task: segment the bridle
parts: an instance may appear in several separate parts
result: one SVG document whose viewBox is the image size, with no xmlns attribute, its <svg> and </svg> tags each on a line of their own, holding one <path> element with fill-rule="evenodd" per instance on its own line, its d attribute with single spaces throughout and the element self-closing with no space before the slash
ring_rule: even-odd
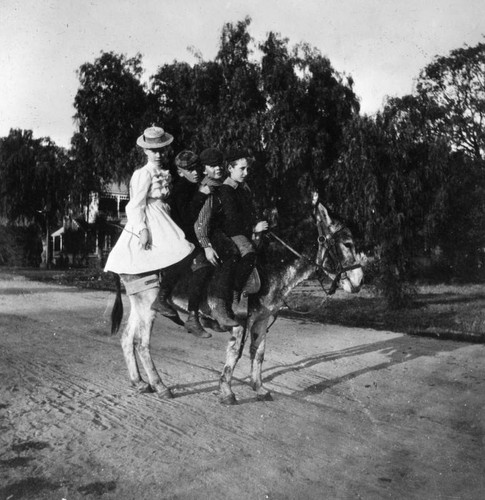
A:
<svg viewBox="0 0 485 500">
<path fill-rule="evenodd" d="M 327 295 L 333 295 L 337 289 L 339 282 L 343 279 L 348 279 L 347 272 L 355 269 L 362 268 L 361 264 L 357 263 L 350 265 L 344 266 L 339 256 L 337 248 L 337 242 L 339 234 L 346 230 L 345 226 L 338 224 L 333 224 L 329 226 L 326 233 L 323 227 L 323 223 L 317 221 L 317 227 L 319 234 L 317 239 L 318 245 L 317 255 L 315 260 L 315 264 L 318 270 L 323 272 L 333 280 L 328 290 L 324 288 L 323 284 L 319 277 L 317 278 Z M 326 260 L 331 260 L 334 265 L 334 269 L 330 269 L 325 266 Z M 352 289 L 353 287 L 352 283 L 349 279 L 349 283 Z"/>
<path fill-rule="evenodd" d="M 332 283 L 328 289 L 323 285 L 323 280 L 317 274 L 317 279 L 326 295 L 333 295 L 336 291 L 338 287 L 338 283 L 343 279 L 349 279 L 346 272 L 363 267 L 358 263 L 345 266 L 343 265 L 337 249 L 337 244 L 338 236 L 344 231 L 348 229 L 340 223 L 325 224 L 324 219 L 324 215 L 318 203 L 315 207 L 313 216 L 317 226 L 318 234 L 317 242 L 318 246 L 316 257 L 314 261 L 296 251 L 289 245 L 271 231 L 268 231 L 268 235 L 272 237 L 298 257 L 304 259 L 313 263 L 315 270 L 323 273 L 332 279 Z M 334 264 L 333 269 L 329 269 L 324 263 L 329 260 Z M 349 283 L 352 289 L 354 288 L 350 279 Z"/>
<path fill-rule="evenodd" d="M 314 210 L 313 215 L 318 231 L 318 249 L 315 263 L 320 271 L 321 270 L 332 279 L 331 287 L 326 291 L 327 295 L 331 295 L 335 293 L 339 282 L 344 279 L 347 279 L 352 291 L 354 287 L 346 272 L 363 267 L 360 263 L 344 266 L 338 252 L 337 245 L 338 238 L 343 232 L 348 230 L 344 225 L 339 222 L 336 223 L 331 221 L 327 211 L 317 200 L 314 204 Z M 335 267 L 331 270 L 325 267 L 325 263 L 328 258 L 332 261 Z M 323 289 L 323 283 L 319 280 L 322 287 Z"/>
<path fill-rule="evenodd" d="M 348 266 L 343 266 L 338 254 L 336 242 L 338 234 L 347 228 L 341 224 L 332 224 L 325 226 L 324 221 L 318 213 L 316 208 L 314 216 L 319 234 L 317 240 L 318 248 L 315 261 L 301 254 L 280 238 L 271 231 L 266 233 L 298 257 L 311 263 L 317 272 L 316 278 L 327 296 L 333 295 L 336 291 L 340 280 L 347 278 L 347 272 L 351 270 L 361 268 L 361 264 L 356 264 Z M 332 283 L 328 289 L 323 285 L 323 278 L 317 275 L 319 271 L 324 273 L 332 279 Z M 330 270 L 324 265 L 327 256 L 335 263 L 336 273 Z M 272 322 L 266 328 L 267 332 L 273 325 L 277 321 L 278 313 L 274 314 Z M 283 302 L 289 310 L 293 310 L 284 300 Z M 350 287 L 354 289 L 351 281 L 349 280 Z M 328 231 L 324 230 L 328 227 Z"/>
</svg>

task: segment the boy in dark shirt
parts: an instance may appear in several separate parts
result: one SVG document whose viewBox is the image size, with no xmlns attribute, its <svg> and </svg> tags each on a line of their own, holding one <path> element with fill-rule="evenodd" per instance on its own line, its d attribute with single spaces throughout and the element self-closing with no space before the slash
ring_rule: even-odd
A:
<svg viewBox="0 0 485 500">
<path fill-rule="evenodd" d="M 174 184 L 170 200 L 171 216 L 178 226 L 184 231 L 186 239 L 196 246 L 192 254 L 193 259 L 191 264 L 192 272 L 190 278 L 188 304 L 189 315 L 184 325 L 188 332 L 200 338 L 208 338 L 212 335 L 202 327 L 199 318 L 199 308 L 209 277 L 212 272 L 212 267 L 206 259 L 203 251 L 198 243 L 194 230 L 194 223 L 202 207 L 211 191 L 209 187 L 198 184 L 200 174 L 198 170 L 200 166 L 199 157 L 191 151 L 185 150 L 177 155 L 175 162 L 177 169 L 178 177 Z"/>
<path fill-rule="evenodd" d="M 248 154 L 243 151 L 233 151 L 226 157 L 228 176 L 222 186 L 218 188 L 213 198 L 206 201 L 197 221 L 195 228 L 196 235 L 200 244 L 204 250 L 207 260 L 215 265 L 222 261 L 215 278 L 216 285 L 215 298 L 216 308 L 214 312 L 215 318 L 221 325 L 229 328 L 236 325 L 232 308 L 233 291 L 238 299 L 255 265 L 256 258 L 255 247 L 252 241 L 253 233 L 258 233 L 268 229 L 268 223 L 264 221 L 256 222 L 256 216 L 250 189 L 245 182 L 249 167 Z"/>
</svg>

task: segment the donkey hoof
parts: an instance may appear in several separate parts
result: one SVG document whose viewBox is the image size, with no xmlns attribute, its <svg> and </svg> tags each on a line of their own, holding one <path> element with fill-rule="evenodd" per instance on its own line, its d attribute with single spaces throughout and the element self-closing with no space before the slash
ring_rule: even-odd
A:
<svg viewBox="0 0 485 500">
<path fill-rule="evenodd" d="M 266 392 L 268 393 L 257 394 L 256 399 L 257 397 L 257 401 L 272 401 L 274 400 L 272 395 L 270 392 Z"/>
<path fill-rule="evenodd" d="M 136 391 L 141 394 L 147 393 L 151 393 L 153 391 L 152 390 L 151 386 L 147 383 L 143 381 L 139 381 L 141 382 L 133 383 L 132 384 L 133 386 Z"/>
<path fill-rule="evenodd" d="M 220 403 L 227 406 L 231 405 L 235 405 L 237 404 L 237 400 L 234 394 L 229 394 L 229 395 L 222 397 L 221 395 L 220 399 Z"/>
<path fill-rule="evenodd" d="M 155 387 L 155 391 L 158 397 L 158 398 L 166 400 L 168 399 L 172 399 L 175 397 L 174 396 L 170 389 L 166 387 L 160 388 L 157 387 L 156 389 Z"/>
</svg>

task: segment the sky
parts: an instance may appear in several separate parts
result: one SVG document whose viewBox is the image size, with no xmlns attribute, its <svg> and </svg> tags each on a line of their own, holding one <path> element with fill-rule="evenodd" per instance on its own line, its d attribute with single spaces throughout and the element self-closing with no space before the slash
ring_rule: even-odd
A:
<svg viewBox="0 0 485 500">
<path fill-rule="evenodd" d="M 336 71 L 353 77 L 355 91 L 360 100 L 362 113 L 372 114 L 381 109 L 386 96 L 397 97 L 412 93 L 415 80 L 421 70 L 438 55 L 447 55 L 451 50 L 485 41 L 485 0 L 130 0 L 0 0 L 0 137 L 7 136 L 11 127 L 32 130 L 35 138 L 49 137 L 60 146 L 68 147 L 75 129 L 73 101 L 79 85 L 76 72 L 83 63 L 92 62 L 102 53 L 110 51 L 130 57 L 141 52 L 146 78 L 153 74 L 160 65 L 178 60 L 194 64 L 196 60 L 188 48 L 193 47 L 202 54 L 203 60 L 212 60 L 217 53 L 222 26 L 228 22 L 236 23 L 249 15 L 252 20 L 249 31 L 257 43 L 263 41 L 271 30 L 289 39 L 290 46 L 305 41 L 328 57 Z"/>
</svg>

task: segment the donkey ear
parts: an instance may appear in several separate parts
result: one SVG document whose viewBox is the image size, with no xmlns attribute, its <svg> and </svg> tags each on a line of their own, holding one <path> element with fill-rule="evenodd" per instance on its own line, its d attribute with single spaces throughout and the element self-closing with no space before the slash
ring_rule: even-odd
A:
<svg viewBox="0 0 485 500">
<path fill-rule="evenodd" d="M 312 205 L 316 207 L 318 203 L 319 199 L 319 195 L 318 191 L 312 191 Z"/>
<path fill-rule="evenodd" d="M 332 222 L 332 221 L 326 208 L 321 202 L 319 202 L 316 208 L 320 214 L 327 227 L 331 226 Z"/>
</svg>

